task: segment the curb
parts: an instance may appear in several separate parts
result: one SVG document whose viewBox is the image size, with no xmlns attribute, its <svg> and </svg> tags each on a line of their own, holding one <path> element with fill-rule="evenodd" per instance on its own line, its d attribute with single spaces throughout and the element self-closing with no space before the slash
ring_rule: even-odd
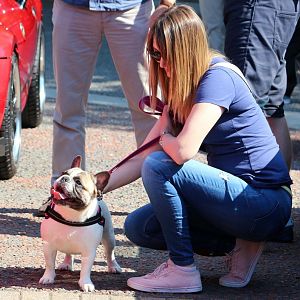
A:
<svg viewBox="0 0 300 300">
<path fill-rule="evenodd" d="M 138 300 L 166 300 L 171 298 L 142 297 L 140 296 L 134 297 L 136 296 L 123 296 L 103 295 L 92 293 L 78 292 L 76 293 L 72 292 L 50 291 L 52 292 L 42 291 L 21 290 L 19 291 L 5 289 L 7 290 L 0 290 L 0 299 L 7 300 Z M 184 298 L 185 300 L 189 300 L 188 298 Z"/>
</svg>

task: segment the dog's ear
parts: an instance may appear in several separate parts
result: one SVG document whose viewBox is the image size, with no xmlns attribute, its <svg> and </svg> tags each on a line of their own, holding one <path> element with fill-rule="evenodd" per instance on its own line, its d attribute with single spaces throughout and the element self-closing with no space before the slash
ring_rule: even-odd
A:
<svg viewBox="0 0 300 300">
<path fill-rule="evenodd" d="M 81 166 L 81 161 L 82 159 L 80 155 L 77 155 L 73 160 L 71 167 L 72 168 L 77 168 L 75 167 L 80 168 Z"/>
<path fill-rule="evenodd" d="M 98 172 L 95 176 L 96 180 L 96 185 L 98 190 L 103 191 L 103 190 L 107 184 L 109 180 L 110 176 L 110 173 L 108 171 L 104 171 L 99 173 Z"/>
</svg>

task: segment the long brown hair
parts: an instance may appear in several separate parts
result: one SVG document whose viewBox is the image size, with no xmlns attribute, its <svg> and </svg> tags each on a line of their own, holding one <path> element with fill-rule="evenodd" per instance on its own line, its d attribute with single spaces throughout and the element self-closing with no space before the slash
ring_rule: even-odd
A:
<svg viewBox="0 0 300 300">
<path fill-rule="evenodd" d="M 159 67 L 159 63 L 150 58 L 149 80 L 151 100 L 156 98 L 159 83 L 164 100 L 169 106 L 175 121 L 183 124 L 187 118 L 193 105 L 193 101 L 199 82 L 203 75 L 208 69 L 212 58 L 213 52 L 210 51 L 204 25 L 199 17 L 191 7 L 184 5 L 179 5 L 166 10 L 156 21 L 151 27 L 148 35 L 147 46 L 147 50 L 153 50 L 153 41 L 155 40 L 159 48 L 162 57 L 167 63 L 170 69 L 170 78 L 168 78 L 165 71 Z"/>
</svg>

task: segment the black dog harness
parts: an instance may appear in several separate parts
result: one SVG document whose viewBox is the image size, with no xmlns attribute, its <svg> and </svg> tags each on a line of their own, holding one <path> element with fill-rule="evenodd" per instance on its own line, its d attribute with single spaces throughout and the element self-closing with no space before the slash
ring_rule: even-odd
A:
<svg viewBox="0 0 300 300">
<path fill-rule="evenodd" d="M 45 219 L 51 218 L 52 219 L 62 224 L 70 226 L 79 227 L 89 226 L 98 223 L 99 225 L 104 227 L 105 223 L 105 219 L 101 214 L 101 208 L 99 204 L 98 209 L 98 211 L 96 215 L 88 219 L 83 222 L 77 222 L 69 221 L 63 218 L 59 213 L 54 210 L 55 205 L 52 201 L 51 204 L 47 206 L 46 210 L 45 211 Z"/>
</svg>

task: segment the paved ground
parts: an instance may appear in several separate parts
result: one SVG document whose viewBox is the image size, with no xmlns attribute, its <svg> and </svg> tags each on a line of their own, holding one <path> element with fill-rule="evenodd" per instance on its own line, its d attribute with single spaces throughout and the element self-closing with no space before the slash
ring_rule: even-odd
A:
<svg viewBox="0 0 300 300">
<path fill-rule="evenodd" d="M 295 224 L 295 242 L 290 244 L 269 243 L 258 265 L 252 281 L 248 287 L 238 290 L 223 288 L 218 285 L 218 278 L 226 271 L 223 257 L 211 258 L 196 256 L 196 262 L 201 270 L 204 289 L 202 293 L 191 295 L 174 295 L 148 294 L 131 290 L 126 285 L 127 277 L 148 272 L 167 258 L 166 253 L 136 247 L 124 237 L 122 228 L 125 217 L 131 211 L 148 201 L 140 181 L 106 195 L 105 200 L 112 213 L 117 241 L 116 256 L 124 271 L 121 275 L 113 275 L 106 273 L 102 247 L 98 248 L 97 257 L 91 274 L 97 290 L 91 295 L 78 291 L 77 282 L 79 278 L 80 258 L 76 259 L 75 272 L 58 272 L 56 283 L 50 286 L 41 286 L 38 282 L 43 273 L 44 263 L 39 229 L 41 219 L 32 217 L 32 213 L 48 195 L 50 175 L 52 130 L 51 118 L 54 106 L 53 101 L 47 101 L 45 118 L 40 128 L 23 130 L 22 134 L 23 144 L 21 161 L 17 175 L 9 181 L 0 181 L 0 299 L 110 299 L 156 298 L 183 299 L 242 299 L 246 298 L 273 299 L 299 299 L 300 289 L 300 264 L 299 260 L 300 246 L 300 191 L 299 186 L 300 176 L 300 130 L 291 130 L 295 151 L 295 163 L 291 174 L 294 180 L 294 196 L 293 213 Z M 90 171 L 108 170 L 134 149 L 134 140 L 129 113 L 126 107 L 116 107 L 90 104 L 88 112 L 87 133 L 87 149 Z M 204 156 L 199 156 L 199 160 L 205 160 Z M 294 106 L 294 112 L 299 112 Z M 60 254 L 57 260 L 62 260 Z"/>
</svg>

